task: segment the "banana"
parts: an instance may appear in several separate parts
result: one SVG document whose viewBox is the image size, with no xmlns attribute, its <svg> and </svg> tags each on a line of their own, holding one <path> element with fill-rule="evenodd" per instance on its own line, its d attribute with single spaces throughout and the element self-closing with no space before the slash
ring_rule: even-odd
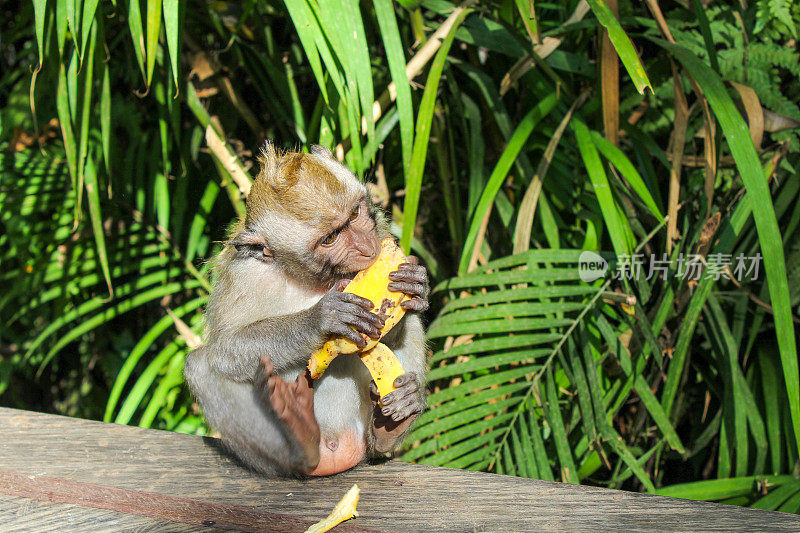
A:
<svg viewBox="0 0 800 533">
<path fill-rule="evenodd" d="M 407 258 L 396 244 L 393 238 L 387 237 L 381 243 L 381 251 L 375 262 L 368 268 L 359 272 L 343 291 L 369 299 L 374 305 L 372 312 L 381 315 L 384 319 L 384 326 L 381 331 L 381 338 L 404 317 L 405 311 L 400 304 L 410 298 L 402 293 L 389 291 L 387 287 L 390 281 L 388 277 L 389 273 L 397 270 L 400 264 L 406 262 Z M 404 373 L 402 366 L 390 349 L 376 339 L 363 335 L 367 345 L 362 349 L 346 338 L 338 337 L 327 341 L 323 347 L 312 355 L 309 361 L 308 368 L 313 379 L 318 379 L 338 355 L 360 352 L 361 359 L 371 372 L 382 397 L 393 390 L 393 380 Z"/>
<path fill-rule="evenodd" d="M 380 398 L 396 389 L 393 384 L 396 378 L 406 373 L 400 362 L 391 350 L 384 343 L 377 343 L 370 351 L 360 353 L 360 357 L 362 361 L 367 367 L 371 375 L 377 386 Z"/>
</svg>

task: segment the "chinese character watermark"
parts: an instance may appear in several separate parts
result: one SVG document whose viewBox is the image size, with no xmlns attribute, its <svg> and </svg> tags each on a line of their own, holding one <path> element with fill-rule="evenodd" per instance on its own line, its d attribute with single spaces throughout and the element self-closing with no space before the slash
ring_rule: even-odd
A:
<svg viewBox="0 0 800 533">
<path fill-rule="evenodd" d="M 689 281 L 697 281 L 708 278 L 718 281 L 722 279 L 729 280 L 734 279 L 739 282 L 752 281 L 758 279 L 761 268 L 762 256 L 759 252 L 749 257 L 741 253 L 735 256 L 731 254 L 713 253 L 705 257 L 699 254 L 680 254 L 672 261 L 666 254 L 645 256 L 644 254 L 622 254 L 617 257 L 616 267 L 612 272 L 613 278 L 632 280 L 643 278 L 649 281 L 654 278 L 663 279 L 674 278 Z M 582 253 L 579 259 L 579 274 L 583 281 L 590 282 L 605 276 L 609 271 L 609 264 L 598 254 L 586 251 Z"/>
</svg>

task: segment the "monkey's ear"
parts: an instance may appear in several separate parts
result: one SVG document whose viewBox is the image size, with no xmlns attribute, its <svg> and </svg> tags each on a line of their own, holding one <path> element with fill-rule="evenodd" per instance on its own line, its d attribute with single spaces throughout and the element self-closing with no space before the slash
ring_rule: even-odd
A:
<svg viewBox="0 0 800 533">
<path fill-rule="evenodd" d="M 264 262 L 271 262 L 273 259 L 273 254 L 266 240 L 263 236 L 256 232 L 248 230 L 244 230 L 236 235 L 226 243 L 235 248 L 240 254 L 260 260 Z"/>
<path fill-rule="evenodd" d="M 310 149 L 310 154 L 318 155 L 334 159 L 333 153 L 326 147 L 319 145 L 312 145 Z"/>
</svg>

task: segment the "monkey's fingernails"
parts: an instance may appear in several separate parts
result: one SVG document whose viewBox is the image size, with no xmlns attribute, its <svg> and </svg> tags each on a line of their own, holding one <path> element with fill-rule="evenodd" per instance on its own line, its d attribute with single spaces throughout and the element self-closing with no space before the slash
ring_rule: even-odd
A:
<svg viewBox="0 0 800 533">
<path fill-rule="evenodd" d="M 393 385 L 395 388 L 399 388 L 403 386 L 407 383 L 414 381 L 416 375 L 412 372 L 408 372 L 410 373 L 403 374 L 394 379 Z"/>
<path fill-rule="evenodd" d="M 338 292 L 340 292 L 344 290 L 346 286 L 350 283 L 351 279 L 342 279 L 337 282 L 334 286 L 334 290 Z"/>
<path fill-rule="evenodd" d="M 375 316 L 375 315 L 371 315 L 373 316 L 369 319 L 370 324 L 377 330 L 381 330 L 384 326 L 384 321 L 378 317 Z"/>
<path fill-rule="evenodd" d="M 374 307 L 374 303 L 370 300 L 366 298 L 360 297 L 356 297 L 358 298 L 356 302 L 359 305 L 366 310 L 372 310 Z"/>
<path fill-rule="evenodd" d="M 421 312 L 427 310 L 429 306 L 428 302 L 421 298 L 417 297 L 401 302 L 401 307 L 406 310 L 409 311 Z"/>
</svg>

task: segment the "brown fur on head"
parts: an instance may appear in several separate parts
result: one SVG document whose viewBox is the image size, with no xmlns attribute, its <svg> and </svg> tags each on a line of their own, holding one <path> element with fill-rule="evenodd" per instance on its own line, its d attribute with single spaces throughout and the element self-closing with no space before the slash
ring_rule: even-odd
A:
<svg viewBox="0 0 800 533">
<path fill-rule="evenodd" d="M 233 258 L 249 259 L 254 258 L 266 263 L 275 263 L 290 275 L 304 282 L 324 288 L 372 263 L 379 249 L 379 238 L 386 234 L 385 225 L 370 202 L 365 186 L 325 148 L 314 146 L 309 154 L 279 151 L 268 142 L 260 158 L 262 168 L 254 182 L 247 200 L 247 214 L 235 227 L 229 244 L 237 251 Z"/>
<path fill-rule="evenodd" d="M 334 221 L 337 214 L 346 209 L 349 198 L 347 188 L 340 177 L 333 173 L 324 158 L 329 159 L 331 163 L 336 163 L 327 149 L 315 146 L 310 154 L 280 151 L 271 143 L 267 143 L 259 159 L 261 169 L 252 186 L 247 205 L 246 225 L 263 217 L 265 212 L 276 213 L 284 212 L 300 221 L 318 227 Z M 357 187 L 361 185 L 353 176 L 353 184 Z"/>
</svg>

